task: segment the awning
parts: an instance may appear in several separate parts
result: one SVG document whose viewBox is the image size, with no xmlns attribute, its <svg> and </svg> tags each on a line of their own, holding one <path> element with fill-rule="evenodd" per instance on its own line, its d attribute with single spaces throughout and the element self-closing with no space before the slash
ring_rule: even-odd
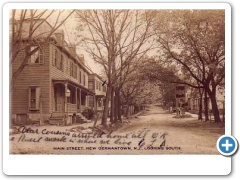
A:
<svg viewBox="0 0 240 180">
<path fill-rule="evenodd" d="M 76 87 L 82 90 L 91 95 L 95 96 L 95 93 L 91 90 L 90 90 L 83 86 L 70 80 L 71 79 L 53 79 L 51 80 L 55 83 L 60 83 L 65 85 L 66 83 Z"/>
</svg>

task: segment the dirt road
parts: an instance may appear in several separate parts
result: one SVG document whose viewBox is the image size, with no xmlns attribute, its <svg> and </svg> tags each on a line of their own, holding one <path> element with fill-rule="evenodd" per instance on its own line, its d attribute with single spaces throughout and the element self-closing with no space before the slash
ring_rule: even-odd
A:
<svg viewBox="0 0 240 180">
<path fill-rule="evenodd" d="M 19 128 L 19 133 L 10 136 L 10 152 L 14 154 L 218 154 L 216 147 L 216 142 L 219 137 L 224 134 L 224 124 L 217 124 L 209 122 L 204 122 L 198 121 L 196 116 L 190 115 L 193 117 L 177 119 L 174 114 L 170 114 L 162 109 L 163 108 L 151 104 L 147 110 L 137 117 L 134 117 L 125 122 L 122 127 L 113 132 L 106 132 L 106 134 L 101 134 L 91 133 L 87 134 L 76 131 L 74 132 L 69 130 L 75 127 L 86 126 L 92 126 L 92 124 L 65 126 L 52 126 L 48 125 L 42 126 L 28 126 Z"/>
<path fill-rule="evenodd" d="M 217 124 L 212 122 L 203 122 L 197 120 L 197 115 L 191 114 L 192 117 L 186 118 L 174 118 L 176 114 L 169 114 L 168 112 L 157 106 L 153 105 L 149 107 L 149 111 L 144 112 L 143 114 L 136 119 L 132 121 L 131 125 L 130 125 L 119 130 L 119 132 L 124 131 L 133 131 L 134 129 L 138 129 L 145 128 L 151 130 L 151 132 L 165 132 L 169 135 L 166 136 L 166 146 L 173 147 L 180 147 L 180 150 L 175 150 L 169 151 L 165 151 L 162 153 L 179 154 L 177 153 L 186 154 L 219 154 L 216 148 L 216 144 L 217 140 L 220 136 L 224 134 L 224 124 L 222 123 Z"/>
</svg>

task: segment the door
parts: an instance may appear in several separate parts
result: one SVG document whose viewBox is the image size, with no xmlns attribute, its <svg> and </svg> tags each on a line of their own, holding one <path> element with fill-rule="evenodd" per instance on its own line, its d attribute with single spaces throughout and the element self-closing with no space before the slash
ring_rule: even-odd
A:
<svg viewBox="0 0 240 180">
<path fill-rule="evenodd" d="M 61 86 L 57 86 L 54 91 L 55 93 L 55 111 L 58 112 L 64 112 L 65 101 L 64 101 L 65 99 L 64 88 L 61 88 Z"/>
</svg>

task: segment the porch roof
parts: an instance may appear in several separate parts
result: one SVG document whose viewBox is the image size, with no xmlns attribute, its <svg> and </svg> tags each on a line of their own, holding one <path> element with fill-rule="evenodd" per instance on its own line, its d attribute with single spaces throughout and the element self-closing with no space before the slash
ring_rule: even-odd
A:
<svg viewBox="0 0 240 180">
<path fill-rule="evenodd" d="M 94 95 L 95 97 L 95 93 L 92 91 L 83 86 L 68 79 L 53 79 L 51 80 L 55 83 L 60 83 L 65 85 L 65 83 L 67 83 L 80 89 L 86 92 L 91 95 Z"/>
<path fill-rule="evenodd" d="M 102 95 L 97 94 L 95 94 L 96 97 L 101 98 L 106 96 L 107 95 L 103 95 L 101 94 Z"/>
</svg>

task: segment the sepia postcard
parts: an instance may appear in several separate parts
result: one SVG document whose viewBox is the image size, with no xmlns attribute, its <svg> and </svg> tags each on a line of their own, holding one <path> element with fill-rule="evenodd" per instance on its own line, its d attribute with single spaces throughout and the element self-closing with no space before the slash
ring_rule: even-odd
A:
<svg viewBox="0 0 240 180">
<path fill-rule="evenodd" d="M 232 81 L 226 76 L 225 67 L 225 56 L 227 51 L 225 46 L 226 32 L 226 9 L 223 5 L 218 8 L 196 8 L 196 6 L 176 9 L 169 6 L 163 9 L 143 8 L 104 8 L 82 8 L 78 5 L 74 8 L 44 9 L 34 8 L 8 8 L 9 16 L 8 20 L 9 24 L 9 132 L 9 155 L 78 155 L 90 157 L 97 155 L 124 155 L 167 155 L 209 155 L 213 157 L 220 154 L 216 146 L 217 140 L 227 132 L 226 125 L 230 114 L 227 112 L 230 96 L 225 93 L 225 82 Z"/>
</svg>

